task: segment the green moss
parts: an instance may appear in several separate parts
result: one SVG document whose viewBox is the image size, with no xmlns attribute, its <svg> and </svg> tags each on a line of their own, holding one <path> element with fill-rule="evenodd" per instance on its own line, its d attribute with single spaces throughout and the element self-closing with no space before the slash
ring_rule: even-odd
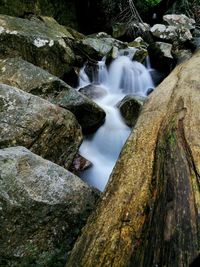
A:
<svg viewBox="0 0 200 267">
<path fill-rule="evenodd" d="M 176 142 L 176 137 L 175 133 L 173 129 L 171 129 L 171 132 L 170 130 L 167 136 L 167 139 L 169 142 L 171 146 L 175 146 Z"/>
<path fill-rule="evenodd" d="M 162 1 L 160 0 L 145 0 L 144 2 L 149 6 L 153 6 L 159 3 L 160 2 Z"/>
<path fill-rule="evenodd" d="M 5 104 L 3 99 L 1 97 L 0 99 L 0 112 L 3 112 L 4 110 L 4 106 Z"/>
</svg>

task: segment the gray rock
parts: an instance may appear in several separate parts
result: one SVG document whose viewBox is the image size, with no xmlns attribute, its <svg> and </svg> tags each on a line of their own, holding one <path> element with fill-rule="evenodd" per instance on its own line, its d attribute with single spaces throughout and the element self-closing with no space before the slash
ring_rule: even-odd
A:
<svg viewBox="0 0 200 267">
<path fill-rule="evenodd" d="M 191 47 L 192 45 L 193 50 L 196 50 L 200 48 L 200 35 L 199 37 L 194 37 L 190 42 Z"/>
<path fill-rule="evenodd" d="M 7 266 L 17 267 L 28 266 L 36 266 L 40 267 L 53 266 L 64 266 L 66 259 L 66 252 L 70 250 L 87 218 L 94 206 L 99 195 L 98 191 L 91 188 L 76 176 L 63 168 L 32 153 L 24 147 L 12 147 L 0 150 L 0 213 L 1 235 L 0 240 L 1 244 L 0 249 L 0 266 Z"/>
<path fill-rule="evenodd" d="M 172 42 L 177 41 L 181 43 L 185 42 L 192 39 L 192 35 L 189 29 L 185 27 L 181 26 L 167 26 L 163 24 L 155 24 L 151 29 L 151 33 L 156 37 L 160 39 Z"/>
<path fill-rule="evenodd" d="M 167 43 L 163 42 L 156 42 L 155 45 L 160 51 L 163 55 L 163 57 L 167 58 L 171 58 L 171 59 L 173 58 L 172 53 L 172 44 Z"/>
<path fill-rule="evenodd" d="M 60 77 L 71 70 L 73 64 L 75 59 L 74 53 L 70 47 L 69 43 L 75 39 L 66 29 L 55 22 L 51 23 L 49 21 L 53 19 L 47 19 L 43 22 L 39 20 L 30 20 L 12 17 L 4 15 L 0 15 L 0 56 L 3 57 L 7 56 L 12 57 L 19 56 L 28 61 L 47 70 L 51 73 L 55 75 Z"/>
<path fill-rule="evenodd" d="M 195 20 L 186 16 L 185 14 L 168 14 L 163 16 L 163 20 L 167 22 L 169 24 L 167 25 L 173 26 L 182 27 L 186 28 L 190 30 L 195 29 Z"/>
<path fill-rule="evenodd" d="M 153 68 L 157 69 L 162 72 L 167 74 L 172 70 L 175 65 L 175 60 L 172 55 L 172 44 L 163 42 L 155 42 L 148 47 L 148 51 L 151 59 L 151 63 Z"/>
<path fill-rule="evenodd" d="M 79 89 L 79 93 L 80 92 L 86 96 L 91 99 L 97 99 L 103 97 L 107 94 L 107 91 L 103 88 L 97 85 L 89 84 L 91 85 L 88 85 L 84 87 Z"/>
<path fill-rule="evenodd" d="M 12 146 L 22 145 L 28 148 L 33 152 L 43 157 L 67 168 L 69 167 L 82 141 L 82 134 L 80 126 L 72 113 L 64 109 L 50 103 L 49 102 L 13 87 L 1 84 L 0 89 L 0 148 L 4 148 Z"/>
<path fill-rule="evenodd" d="M 115 48 L 120 49 L 127 48 L 127 43 L 125 43 L 116 39 L 113 38 L 105 33 L 102 32 L 98 33 L 99 34 L 89 36 L 84 39 L 80 40 L 77 44 L 79 48 L 79 49 L 91 57 L 98 60 L 99 59 L 106 55 L 110 52 Z"/>
<path fill-rule="evenodd" d="M 192 57 L 192 53 L 191 50 L 183 49 L 179 49 L 181 50 L 173 51 L 173 52 L 175 59 L 176 57 L 177 63 L 178 64 L 179 64 L 185 61 L 186 60 L 190 59 Z"/>
<path fill-rule="evenodd" d="M 72 88 L 57 77 L 52 75 L 48 72 L 30 63 L 19 58 L 12 58 L 4 60 L 0 60 L 0 82 L 6 84 L 17 87 L 25 91 L 39 96 L 53 103 L 61 106 L 71 111 L 76 117 L 82 128 L 84 132 L 88 132 L 92 131 L 100 126 L 104 121 L 105 116 L 105 112 L 95 103 L 80 93 L 76 90 Z"/>
<path fill-rule="evenodd" d="M 121 114 L 125 121 L 128 126 L 134 127 L 134 126 L 136 123 L 138 118 L 145 99 L 144 97 L 140 97 L 131 95 L 128 95 L 124 97 L 117 105 L 119 109 Z"/>
</svg>

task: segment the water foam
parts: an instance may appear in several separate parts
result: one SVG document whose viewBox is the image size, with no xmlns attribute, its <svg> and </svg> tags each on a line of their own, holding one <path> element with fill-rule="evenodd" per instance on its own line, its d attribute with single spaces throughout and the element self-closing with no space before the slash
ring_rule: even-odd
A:
<svg viewBox="0 0 200 267">
<path fill-rule="evenodd" d="M 82 179 L 102 191 L 103 191 L 117 159 L 123 146 L 131 131 L 131 129 L 127 126 L 126 126 L 116 105 L 125 95 L 130 94 L 141 96 L 146 96 L 148 89 L 154 87 L 151 77 L 147 68 L 139 62 L 133 61 L 127 56 L 120 56 L 112 62 L 109 68 L 107 68 L 104 59 L 97 64 L 96 73 L 91 82 L 86 73 L 85 72 L 85 66 L 80 73 L 80 84 L 79 88 L 93 83 L 98 84 L 107 92 L 107 95 L 93 100 L 106 111 L 106 119 L 104 125 L 100 127 L 94 135 L 85 137 L 84 141 L 80 148 L 80 154 L 92 162 L 93 166 L 80 174 Z"/>
</svg>

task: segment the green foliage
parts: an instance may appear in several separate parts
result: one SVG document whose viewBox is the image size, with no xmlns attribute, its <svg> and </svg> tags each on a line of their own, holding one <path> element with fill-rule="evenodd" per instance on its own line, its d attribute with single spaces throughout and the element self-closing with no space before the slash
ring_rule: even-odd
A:
<svg viewBox="0 0 200 267">
<path fill-rule="evenodd" d="M 153 6 L 159 3 L 160 2 L 162 1 L 160 0 L 145 0 L 144 2 L 149 6 Z"/>
</svg>

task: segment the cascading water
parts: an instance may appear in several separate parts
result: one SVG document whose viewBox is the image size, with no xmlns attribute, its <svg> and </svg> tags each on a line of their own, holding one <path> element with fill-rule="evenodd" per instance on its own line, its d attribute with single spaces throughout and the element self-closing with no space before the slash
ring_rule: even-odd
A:
<svg viewBox="0 0 200 267">
<path fill-rule="evenodd" d="M 106 91 L 106 95 L 103 95 L 101 98 L 93 99 L 97 104 L 103 108 L 106 113 L 106 119 L 104 125 L 100 127 L 94 135 L 85 137 L 84 141 L 80 148 L 80 154 L 92 162 L 93 166 L 81 173 L 81 178 L 88 183 L 102 191 L 105 187 L 116 161 L 125 142 L 130 133 L 131 129 L 127 126 L 125 124 L 116 105 L 125 95 L 130 94 L 138 96 L 146 96 L 148 89 L 154 87 L 151 77 L 145 66 L 138 62 L 129 60 L 131 59 L 127 56 L 120 56 L 113 61 L 108 70 L 104 59 L 98 63 L 96 75 L 91 82 L 86 73 L 84 67 L 80 72 L 80 84 L 79 88 L 92 83 L 98 84 L 99 87 Z"/>
</svg>

